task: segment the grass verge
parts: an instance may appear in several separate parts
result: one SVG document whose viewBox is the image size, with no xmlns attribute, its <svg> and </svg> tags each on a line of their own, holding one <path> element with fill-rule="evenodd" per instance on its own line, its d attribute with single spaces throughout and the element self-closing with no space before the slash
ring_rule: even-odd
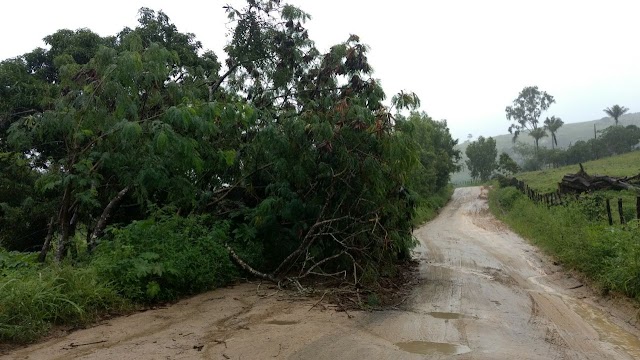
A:
<svg viewBox="0 0 640 360">
<path fill-rule="evenodd" d="M 417 200 L 416 212 L 413 221 L 414 226 L 419 226 L 432 219 L 438 215 L 440 209 L 445 206 L 452 196 L 454 189 L 453 185 L 449 185 L 441 190 L 441 191 L 433 195 L 427 200 Z"/>
<path fill-rule="evenodd" d="M 120 296 L 106 283 L 98 281 L 94 268 L 75 268 L 67 265 L 59 267 L 47 266 L 27 266 L 9 271 L 3 271 L 0 281 L 0 342 L 25 343 L 35 340 L 47 334 L 53 325 L 76 327 L 87 325 L 106 314 L 124 311 L 130 307 L 129 302 Z M 7 253 L 2 253 L 5 259 L 11 255 Z"/>
<path fill-rule="evenodd" d="M 536 205 L 513 187 L 493 189 L 489 195 L 490 209 L 495 215 L 510 226 L 513 230 L 553 256 L 567 267 L 582 272 L 600 286 L 604 293 L 611 291 L 619 292 L 636 299 L 640 299 L 640 229 L 636 220 L 623 227 L 618 225 L 610 226 L 603 221 L 601 213 L 592 211 L 595 197 L 587 197 L 564 206 L 548 208 L 542 205 Z"/>
</svg>

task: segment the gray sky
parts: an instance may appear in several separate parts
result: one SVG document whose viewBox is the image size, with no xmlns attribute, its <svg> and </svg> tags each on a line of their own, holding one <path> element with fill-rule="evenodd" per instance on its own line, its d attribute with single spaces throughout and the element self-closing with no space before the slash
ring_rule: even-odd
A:
<svg viewBox="0 0 640 360">
<path fill-rule="evenodd" d="M 509 124 L 503 112 L 524 86 L 536 85 L 556 97 L 556 102 L 544 116 L 557 115 L 567 122 L 588 121 L 606 116 L 601 110 L 616 103 L 629 107 L 631 112 L 640 112 L 640 44 L 637 40 L 640 2 L 632 0 L 583 1 L 563 0 L 510 1 L 484 0 L 435 1 L 399 0 L 390 1 L 368 0 L 289 0 L 311 14 L 313 19 L 306 26 L 322 51 L 356 33 L 371 49 L 369 59 L 388 96 L 403 90 L 415 91 L 422 100 L 422 109 L 437 119 L 447 119 L 454 136 L 464 140 L 467 134 L 490 136 L 506 133 Z M 221 56 L 227 30 L 222 6 L 227 3 L 242 4 L 242 1 L 142 0 L 81 1 L 69 0 L 47 1 L 33 0 L 4 2 L 0 14 L 0 59 L 16 56 L 43 45 L 42 38 L 61 28 L 75 29 L 86 27 L 102 35 L 113 35 L 125 26 L 135 26 L 138 9 L 143 6 L 165 11 L 181 31 L 195 33 L 198 39 Z"/>
</svg>

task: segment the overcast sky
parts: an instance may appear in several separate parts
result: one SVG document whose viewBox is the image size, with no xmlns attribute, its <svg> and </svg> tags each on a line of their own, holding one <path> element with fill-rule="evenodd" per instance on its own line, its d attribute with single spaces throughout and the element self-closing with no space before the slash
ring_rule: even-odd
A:
<svg viewBox="0 0 640 360">
<path fill-rule="evenodd" d="M 637 38 L 639 31 L 640 2 L 633 0 L 582 1 L 536 0 L 521 1 L 469 0 L 464 1 L 404 0 L 385 1 L 365 0 L 290 0 L 313 16 L 307 26 L 321 52 L 355 33 L 371 47 L 370 62 L 389 97 L 401 90 L 415 91 L 422 100 L 422 109 L 436 119 L 447 119 L 454 136 L 464 140 L 467 134 L 490 136 L 506 133 L 509 124 L 503 112 L 524 86 L 535 85 L 556 97 L 556 102 L 543 117 L 555 115 L 570 123 L 604 118 L 603 109 L 616 103 L 630 108 L 631 113 L 640 111 L 640 43 Z M 17 56 L 44 44 L 41 39 L 61 28 L 75 29 L 85 27 L 103 35 L 113 35 L 125 26 L 136 26 L 137 9 L 144 6 L 165 11 L 182 32 L 193 32 L 205 47 L 221 55 L 227 29 L 223 5 L 229 2 L 216 0 L 200 1 L 131 0 L 89 1 L 60 0 L 50 1 L 33 0 L 4 2 L 0 14 L 0 59 Z"/>
</svg>

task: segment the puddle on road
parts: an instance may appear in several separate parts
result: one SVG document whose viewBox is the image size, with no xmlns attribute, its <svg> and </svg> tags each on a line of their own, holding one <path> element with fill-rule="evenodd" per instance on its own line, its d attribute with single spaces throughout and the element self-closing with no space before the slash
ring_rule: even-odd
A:
<svg viewBox="0 0 640 360">
<path fill-rule="evenodd" d="M 408 342 L 402 342 L 394 344 L 402 350 L 411 353 L 425 355 L 458 355 L 467 353 L 472 350 L 468 347 L 464 345 L 445 343 L 431 342 L 421 341 L 412 341 Z"/>
<path fill-rule="evenodd" d="M 300 322 L 298 321 L 277 320 L 272 320 L 266 322 L 267 324 L 278 325 L 292 325 L 297 324 Z"/>
<path fill-rule="evenodd" d="M 429 312 L 427 314 L 435 318 L 442 319 L 451 320 L 456 319 L 471 318 L 471 316 L 465 315 L 460 313 L 446 312 Z"/>
<path fill-rule="evenodd" d="M 630 355 L 636 359 L 640 359 L 640 339 L 628 332 L 609 320 L 607 315 L 598 309 L 591 306 L 583 302 L 570 298 L 564 299 L 577 314 L 588 322 L 598 333 L 601 341 L 605 341 L 611 344 L 616 345 L 623 349 Z"/>
</svg>

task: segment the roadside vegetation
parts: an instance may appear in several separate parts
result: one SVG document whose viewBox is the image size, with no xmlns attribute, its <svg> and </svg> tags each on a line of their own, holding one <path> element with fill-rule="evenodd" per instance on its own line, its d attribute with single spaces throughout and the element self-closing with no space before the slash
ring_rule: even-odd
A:
<svg viewBox="0 0 640 360">
<path fill-rule="evenodd" d="M 599 285 L 604 293 L 614 291 L 640 300 L 640 224 L 636 218 L 635 204 L 637 194 L 632 191 L 599 191 L 589 194 L 582 194 L 578 200 L 569 195 L 565 196 L 565 205 L 549 207 L 542 204 L 537 205 L 514 187 L 509 186 L 502 188 L 496 188 L 489 193 L 489 200 L 491 211 L 520 234 L 553 256 L 565 266 L 582 272 Z M 584 163 L 584 169 L 591 174 L 602 174 L 620 176 L 631 176 L 639 174 L 640 151 Z M 578 172 L 577 165 L 520 174 L 515 177 L 541 192 L 556 191 L 558 183 L 564 174 Z M 608 224 L 604 201 L 607 198 L 613 199 L 612 207 L 619 196 L 625 205 L 623 211 L 627 224 L 621 226 L 614 207 L 614 226 Z"/>
<path fill-rule="evenodd" d="M 309 16 L 301 10 L 276 0 L 248 1 L 245 8 L 226 7 L 231 30 L 224 64 L 214 52 L 204 51 L 194 35 L 180 32 L 165 13 L 141 8 L 138 26 L 104 38 L 88 29 L 60 30 L 44 39 L 48 47 L 0 62 L 0 342 L 26 342 L 36 340 L 58 324 L 73 328 L 136 307 L 166 302 L 230 283 L 247 275 L 300 290 L 309 288 L 319 280 L 375 293 L 383 277 L 391 279 L 406 262 L 415 243 L 411 227 L 434 216 L 451 195 L 450 174 L 458 169 L 459 152 L 446 124 L 418 110 L 421 102 L 414 93 L 400 92 L 389 103 L 367 60 L 367 47 L 353 34 L 324 53 L 316 49 L 304 25 Z"/>
</svg>

